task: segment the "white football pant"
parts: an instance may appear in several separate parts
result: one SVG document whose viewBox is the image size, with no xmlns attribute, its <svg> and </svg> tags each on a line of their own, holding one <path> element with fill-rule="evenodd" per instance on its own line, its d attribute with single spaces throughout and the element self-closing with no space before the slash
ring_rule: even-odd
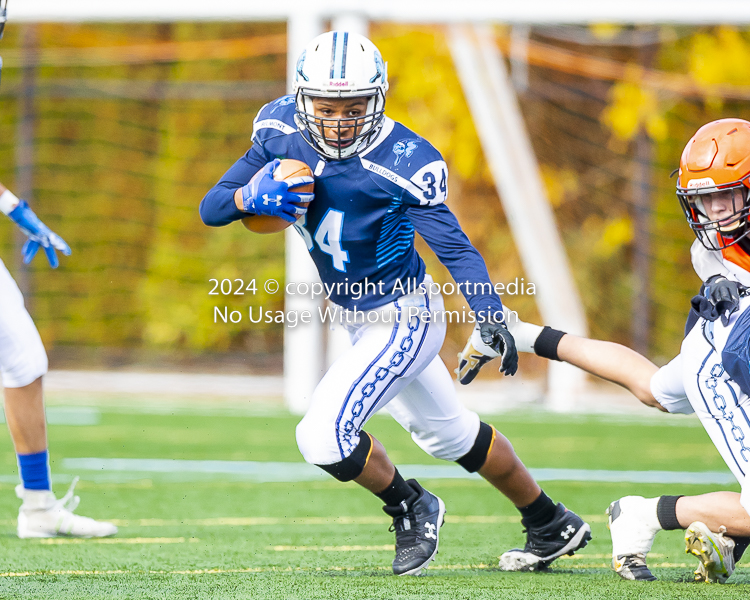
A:
<svg viewBox="0 0 750 600">
<path fill-rule="evenodd" d="M 479 430 L 480 421 L 476 414 L 466 409 L 458 400 L 452 378 L 438 354 L 445 337 L 446 323 L 441 319 L 422 318 L 414 314 L 425 310 L 442 315 L 443 303 L 441 294 L 417 293 L 404 296 L 375 310 L 359 312 L 356 324 L 343 323 L 350 335 L 353 347 L 334 363 L 314 391 L 310 408 L 296 430 L 298 446 L 306 461 L 318 465 L 334 464 L 349 456 L 359 443 L 359 432 L 374 413 L 387 405 L 387 410 L 411 434 L 415 442 L 431 456 L 451 461 L 461 458 L 472 448 Z"/>
<path fill-rule="evenodd" d="M 16 283 L 0 259 L 0 370 L 3 386 L 9 388 L 23 387 L 33 382 L 47 372 L 48 365 L 47 356 L 39 334 L 31 318 L 24 305 L 24 299 Z"/>
</svg>

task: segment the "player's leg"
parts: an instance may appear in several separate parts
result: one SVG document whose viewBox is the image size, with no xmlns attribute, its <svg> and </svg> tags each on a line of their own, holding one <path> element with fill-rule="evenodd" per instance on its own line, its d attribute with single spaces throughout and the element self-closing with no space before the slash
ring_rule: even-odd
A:
<svg viewBox="0 0 750 600">
<path fill-rule="evenodd" d="M 42 376 L 39 377 L 27 385 L 20 387 L 5 387 L 4 392 L 4 405 L 7 425 L 17 454 L 22 455 L 37 454 L 46 451 L 47 445 L 46 425 L 43 396 Z"/>
<path fill-rule="evenodd" d="M 23 502 L 19 512 L 18 537 L 49 537 L 59 535 L 72 535 L 84 537 L 99 537 L 116 533 L 116 526 L 72 514 L 72 487 L 67 496 L 58 501 L 51 490 L 42 383 L 42 377 L 47 369 L 47 357 L 37 330 L 24 306 L 22 295 L 2 262 L 0 260 L 0 368 L 4 389 L 6 419 L 17 455 L 22 484 L 16 488 L 16 493 Z"/>
<path fill-rule="evenodd" d="M 408 316 L 406 306 L 430 306 L 427 298 L 414 298 L 410 295 L 381 310 L 379 322 L 359 326 L 353 334 L 353 348 L 333 364 L 315 390 L 309 410 L 297 428 L 298 445 L 306 461 L 320 467 L 342 482 L 353 480 L 372 492 L 384 502 L 386 513 L 393 517 L 397 541 L 397 552 L 393 567 L 396 574 L 418 574 L 434 557 L 437 551 L 438 531 L 445 509 L 441 500 L 421 487 L 415 480 L 404 481 L 379 442 L 362 430 L 368 419 L 380 408 L 386 404 L 428 364 L 437 353 L 444 339 L 445 327 Z"/>
<path fill-rule="evenodd" d="M 733 569 L 735 552 L 740 557 L 747 544 L 750 502 L 744 471 L 739 467 L 750 454 L 741 436 L 732 437 L 730 425 L 717 413 L 716 418 L 710 413 L 701 410 L 699 417 L 715 446 L 743 488 L 742 495 L 728 492 L 693 497 L 675 496 L 663 496 L 656 498 L 629 496 L 612 503 L 608 510 L 613 546 L 613 569 L 625 579 L 655 579 L 646 566 L 645 559 L 652 546 L 654 536 L 661 530 L 682 530 L 697 525 L 686 536 L 689 551 L 697 550 L 701 565 L 696 573 L 702 579 L 709 581 L 725 581 Z M 726 527 L 735 537 L 732 550 L 719 534 L 722 527 Z M 710 544 L 713 540 L 716 553 L 705 553 L 703 543 Z M 737 416 L 744 411 L 738 409 Z M 727 560 L 718 561 L 721 556 Z"/>
<path fill-rule="evenodd" d="M 662 530 L 686 530 L 687 551 L 693 553 L 702 561 L 696 574 L 700 580 L 725 582 L 750 541 L 750 516 L 741 503 L 741 495 L 733 492 L 716 492 L 697 496 L 664 496 L 653 498 L 629 496 L 612 503 L 607 511 L 613 544 L 613 569 L 624 578 L 634 580 L 655 580 L 645 561 L 657 533 Z M 724 537 L 724 533 L 732 537 Z"/>
<path fill-rule="evenodd" d="M 727 535 L 734 537 L 750 537 L 750 513 L 742 506 L 740 493 L 732 492 L 714 492 L 696 496 L 682 496 L 677 500 L 675 508 L 675 517 L 681 528 L 686 529 L 692 522 L 701 521 L 713 531 L 718 531 L 723 526 L 726 530 Z"/>
<path fill-rule="evenodd" d="M 681 527 L 685 529 L 686 552 L 693 554 L 699 559 L 700 563 L 695 573 L 697 581 L 715 582 L 724 583 L 731 575 L 750 542 L 750 515 L 741 502 L 741 494 L 732 492 L 715 492 L 698 496 L 683 496 L 678 499 L 675 509 L 675 516 Z"/>
<path fill-rule="evenodd" d="M 439 356 L 428 365 L 386 408 L 404 428 L 410 431 L 415 442 L 429 454 L 437 458 L 457 462 L 470 472 L 477 472 L 510 499 L 518 509 L 528 533 L 527 543 L 525 549 L 506 552 L 500 566 L 506 570 L 532 570 L 545 567 L 556 558 L 585 546 L 590 537 L 590 526 L 560 504 L 556 504 L 542 491 L 516 454 L 510 442 L 490 425 L 480 422 L 479 417 L 459 402 L 449 373 Z"/>
</svg>

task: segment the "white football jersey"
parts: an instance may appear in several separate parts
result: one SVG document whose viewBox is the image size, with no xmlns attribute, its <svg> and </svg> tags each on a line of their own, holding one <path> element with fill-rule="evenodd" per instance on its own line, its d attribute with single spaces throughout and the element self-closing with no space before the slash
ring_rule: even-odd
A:
<svg viewBox="0 0 750 600">
<path fill-rule="evenodd" d="M 739 266 L 723 258 L 721 252 L 708 250 L 696 238 L 691 247 L 691 256 L 692 264 L 696 273 L 704 282 L 714 275 L 723 275 L 729 279 L 737 281 L 746 286 L 750 286 L 750 273 Z"/>
<path fill-rule="evenodd" d="M 750 513 L 750 482 L 750 448 L 750 398 L 726 370 L 722 353 L 736 325 L 738 330 L 732 338 L 742 343 L 744 337 L 750 335 L 750 298 L 742 298 L 739 310 L 731 318 L 726 327 L 720 320 L 710 322 L 700 318 L 683 341 L 680 354 L 656 373 L 651 381 L 651 393 L 669 412 L 696 413 L 710 437 L 730 469 L 743 487 L 742 504 Z"/>
</svg>

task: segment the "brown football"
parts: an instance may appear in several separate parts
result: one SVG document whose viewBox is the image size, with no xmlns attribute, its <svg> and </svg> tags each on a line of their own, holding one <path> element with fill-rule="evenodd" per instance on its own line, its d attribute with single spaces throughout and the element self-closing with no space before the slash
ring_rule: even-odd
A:
<svg viewBox="0 0 750 600">
<path fill-rule="evenodd" d="M 242 219 L 243 225 L 249 230 L 256 233 L 267 234 L 279 232 L 293 224 L 282 218 L 268 215 L 250 215 Z M 293 159 L 282 159 L 279 165 L 274 172 L 274 179 L 278 181 L 284 180 L 295 177 L 308 176 L 313 176 L 312 171 L 308 165 L 301 161 Z M 296 187 L 291 191 L 309 193 L 314 191 L 314 184 L 311 184 Z M 310 203 L 302 203 L 301 206 L 306 206 Z M 241 199 L 238 208 L 241 209 Z M 235 196 L 235 201 L 237 204 L 237 196 Z"/>
</svg>

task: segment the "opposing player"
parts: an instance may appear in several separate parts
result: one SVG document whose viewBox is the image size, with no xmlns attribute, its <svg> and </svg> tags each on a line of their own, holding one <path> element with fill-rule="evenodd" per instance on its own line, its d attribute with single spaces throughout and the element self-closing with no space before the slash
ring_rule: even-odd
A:
<svg viewBox="0 0 750 600">
<path fill-rule="evenodd" d="M 610 505 L 608 512 L 613 545 L 613 569 L 625 579 L 655 580 L 645 561 L 656 533 L 663 529 L 686 529 L 686 550 L 700 559 L 695 580 L 725 583 L 750 541 L 750 294 L 745 286 L 750 284 L 750 200 L 750 122 L 738 119 L 724 119 L 704 125 L 689 142 L 681 156 L 677 193 L 689 223 L 697 238 L 691 249 L 694 267 L 705 283 L 699 296 L 694 297 L 680 354 L 660 370 L 644 357 L 621 345 L 576 337 L 553 329 L 520 322 L 510 323 L 520 350 L 569 363 L 627 388 L 647 405 L 673 413 L 696 413 L 723 458 L 741 485 L 742 493 L 718 492 L 698 496 L 624 497 Z M 473 373 L 494 354 L 473 337 L 461 362 L 466 373 Z"/>
<path fill-rule="evenodd" d="M 370 417 L 384 406 L 426 452 L 480 474 L 518 506 L 527 532 L 527 547 L 504 554 L 500 565 L 507 570 L 534 570 L 584 546 L 590 538 L 590 526 L 544 494 L 514 452 L 508 440 L 458 402 L 448 371 L 438 355 L 447 328 L 440 316 L 442 297 L 429 288 L 430 278 L 414 246 L 415 230 L 423 237 L 457 282 L 467 283 L 462 289 L 470 306 L 481 319 L 480 334 L 501 356 L 501 371 L 512 376 L 518 367 L 514 339 L 502 322 L 502 303 L 492 290 L 484 261 L 468 240 L 447 205 L 447 168 L 439 153 L 426 140 L 384 115 L 387 69 L 377 49 L 366 37 L 338 30 L 315 38 L 303 51 L 297 63 L 293 95 L 281 97 L 262 108 L 254 122 L 251 148 L 201 201 L 200 214 L 207 225 L 222 226 L 251 215 L 274 214 L 293 223 L 305 241 L 323 282 L 333 287 L 332 302 L 349 311 L 342 319 L 354 346 L 330 368 L 314 392 L 309 410 L 297 428 L 297 442 L 303 457 L 341 481 L 355 481 L 381 498 L 397 532 L 393 573 L 417 576 L 435 557 L 445 510 L 443 501 L 413 480 L 404 481 L 379 441 L 362 429 Z M 311 182 L 309 177 L 281 183 L 271 177 L 280 157 L 305 161 L 314 171 L 314 201 L 305 209 L 299 204 L 311 198 L 294 192 L 294 187 Z M 361 284 L 364 295 L 354 294 L 352 284 Z"/>
<path fill-rule="evenodd" d="M 21 291 L 0 259 L 0 374 L 4 390 L 5 416 L 17 456 L 21 483 L 16 489 L 16 494 L 22 501 L 18 517 L 17 532 L 20 538 L 54 537 L 60 535 L 83 537 L 101 537 L 115 534 L 118 530 L 114 525 L 73 514 L 79 500 L 73 493 L 77 478 L 63 498 L 57 500 L 51 489 L 49 462 L 43 395 L 42 378 L 47 370 L 47 356 L 35 325 L 25 307 Z M 28 238 L 23 247 L 24 262 L 28 264 L 42 247 L 52 268 L 58 267 L 57 251 L 70 256 L 70 248 L 62 239 L 41 222 L 25 201 L 19 199 L 0 183 L 0 211 L 9 217 Z M 4 5 L 0 9 L 0 39 L 6 22 L 6 9 Z"/>
</svg>

